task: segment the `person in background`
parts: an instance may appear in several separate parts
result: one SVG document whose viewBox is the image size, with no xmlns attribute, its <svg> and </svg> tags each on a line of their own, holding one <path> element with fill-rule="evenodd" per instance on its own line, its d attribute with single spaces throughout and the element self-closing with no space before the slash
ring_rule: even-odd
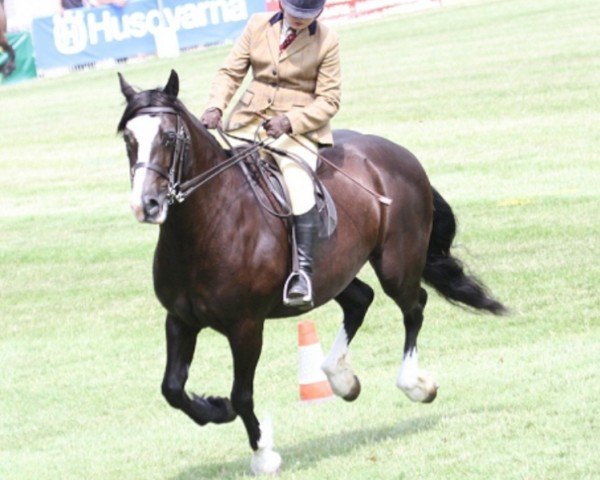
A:
<svg viewBox="0 0 600 480">
<path fill-rule="evenodd" d="M 229 116 L 225 129 L 229 134 L 253 140 L 258 131 L 263 138 L 269 137 L 269 146 L 300 156 L 312 170 L 316 170 L 318 146 L 333 144 L 333 139 L 329 122 L 339 109 L 341 94 L 341 76 L 338 35 L 317 20 L 324 8 L 325 0 L 281 0 L 279 13 L 267 12 L 253 15 L 211 85 L 208 104 L 200 120 L 209 130 L 221 125 L 223 113 L 249 70 L 252 72 L 252 80 Z M 298 252 L 300 275 L 292 275 L 283 299 L 286 305 L 304 309 L 313 307 L 312 282 L 313 253 L 317 237 L 318 217 L 311 175 L 290 158 L 272 153 L 282 172 L 290 198 Z M 244 143 L 233 139 L 234 144 Z"/>
<path fill-rule="evenodd" d="M 58 10 L 61 15 L 65 10 L 70 9 L 86 7 L 95 7 L 112 4 L 119 7 L 123 7 L 127 2 L 129 0 L 58 0 Z"/>
</svg>

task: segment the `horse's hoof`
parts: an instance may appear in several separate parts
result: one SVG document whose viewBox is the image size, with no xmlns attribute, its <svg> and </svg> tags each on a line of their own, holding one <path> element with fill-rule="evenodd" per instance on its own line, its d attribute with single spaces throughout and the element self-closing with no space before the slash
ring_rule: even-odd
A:
<svg viewBox="0 0 600 480">
<path fill-rule="evenodd" d="M 330 363 L 324 362 L 321 368 L 326 375 L 330 385 L 335 395 L 340 397 L 346 401 L 354 401 L 359 395 L 361 391 L 361 386 L 358 378 L 350 367 L 346 360 L 345 355 L 332 366 Z"/>
<path fill-rule="evenodd" d="M 397 382 L 397 387 L 402 390 L 409 399 L 414 402 L 425 403 L 431 403 L 436 397 L 439 386 L 428 372 L 424 371 L 420 371 L 418 375 L 414 378 L 400 377 Z"/>
<path fill-rule="evenodd" d="M 254 452 L 254 454 L 251 460 L 251 470 L 253 474 L 257 476 L 270 475 L 277 475 L 280 471 L 282 460 L 280 455 L 275 451 L 270 448 L 259 449 Z"/>
<path fill-rule="evenodd" d="M 437 395 L 438 387 L 437 383 L 435 386 L 435 389 L 429 392 L 429 396 L 423 400 L 422 399 L 422 403 L 432 403 L 435 399 Z"/>
<path fill-rule="evenodd" d="M 361 385 L 359 380 L 357 376 L 355 374 L 354 377 L 354 383 L 349 393 L 342 397 L 342 399 L 346 401 L 351 402 L 357 399 L 361 392 Z"/>
</svg>

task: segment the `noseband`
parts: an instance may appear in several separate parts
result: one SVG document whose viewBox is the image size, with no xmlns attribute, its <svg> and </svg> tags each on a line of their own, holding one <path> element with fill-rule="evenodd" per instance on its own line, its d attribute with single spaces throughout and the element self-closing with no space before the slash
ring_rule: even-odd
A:
<svg viewBox="0 0 600 480">
<path fill-rule="evenodd" d="M 139 168 L 145 168 L 153 171 L 164 178 L 168 181 L 168 189 L 167 198 L 170 205 L 176 201 L 181 202 L 184 200 L 185 196 L 181 189 L 183 167 L 189 156 L 189 151 L 190 139 L 187 131 L 184 126 L 179 112 L 173 108 L 167 107 L 156 106 L 154 107 L 145 107 L 140 109 L 135 112 L 135 116 L 147 114 L 150 115 L 157 115 L 170 114 L 176 116 L 176 129 L 175 133 L 168 133 L 162 143 L 164 147 L 173 147 L 173 151 L 169 169 L 164 168 L 163 166 L 147 162 L 140 162 L 135 164 L 132 168 L 131 172 L 132 178 Z"/>
</svg>

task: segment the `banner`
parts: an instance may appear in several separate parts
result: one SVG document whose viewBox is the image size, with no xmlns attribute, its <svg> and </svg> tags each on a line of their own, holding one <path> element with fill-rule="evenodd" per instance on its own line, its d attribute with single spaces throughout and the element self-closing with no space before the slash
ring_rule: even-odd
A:
<svg viewBox="0 0 600 480">
<path fill-rule="evenodd" d="M 156 39 L 166 27 L 175 31 L 180 49 L 220 43 L 238 38 L 251 14 L 265 10 L 264 0 L 163 0 L 164 7 L 161 14 L 156 1 L 150 0 L 129 1 L 124 8 L 112 6 L 66 10 L 64 14 L 33 19 L 32 32 L 38 70 L 84 65 L 107 59 L 116 59 L 156 53 Z"/>
</svg>

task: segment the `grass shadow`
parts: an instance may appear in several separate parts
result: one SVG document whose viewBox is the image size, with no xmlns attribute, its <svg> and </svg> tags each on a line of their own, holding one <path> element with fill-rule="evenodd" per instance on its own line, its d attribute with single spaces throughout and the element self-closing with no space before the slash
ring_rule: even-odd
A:
<svg viewBox="0 0 600 480">
<path fill-rule="evenodd" d="M 328 458 L 347 455 L 365 445 L 370 445 L 391 439 L 404 437 L 433 428 L 440 422 L 440 415 L 429 415 L 418 418 L 408 420 L 389 426 L 377 427 L 346 431 L 310 439 L 289 447 L 275 448 L 283 457 L 282 474 L 289 472 L 297 473 L 309 468 L 314 468 L 315 462 Z M 249 465 L 251 454 L 249 449 L 248 455 L 241 459 L 216 463 L 198 465 L 188 469 L 171 478 L 171 480 L 184 480 L 246 478 L 250 478 Z"/>
</svg>

